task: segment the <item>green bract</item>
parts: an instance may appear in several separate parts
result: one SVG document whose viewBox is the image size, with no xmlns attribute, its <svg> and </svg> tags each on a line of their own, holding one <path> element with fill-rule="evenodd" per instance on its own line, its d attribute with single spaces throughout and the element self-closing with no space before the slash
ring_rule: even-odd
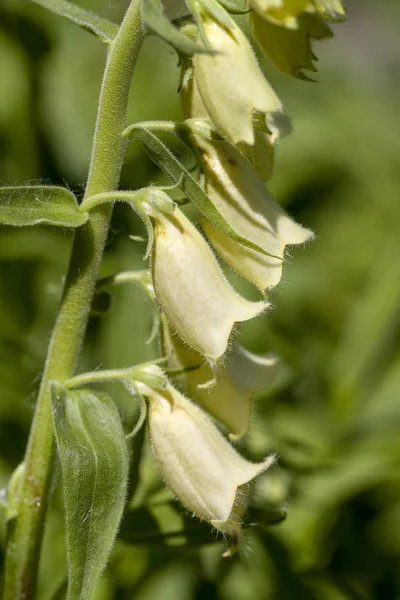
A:
<svg viewBox="0 0 400 600">
<path fill-rule="evenodd" d="M 69 575 L 68 600 L 91 600 L 99 577 L 106 564 L 116 536 L 126 497 L 128 472 L 128 453 L 119 413 L 112 399 L 107 394 L 85 390 L 68 390 L 53 382 L 52 389 L 52 401 L 54 430 L 61 467 L 66 526 L 68 567 Z"/>
<path fill-rule="evenodd" d="M 144 25 L 152 32 L 156 34 L 179 51 L 186 54 L 192 54 L 197 52 L 202 53 L 212 53 L 212 50 L 192 41 L 178 30 L 164 14 L 162 5 L 160 0 L 141 0 L 141 12 Z"/>
</svg>

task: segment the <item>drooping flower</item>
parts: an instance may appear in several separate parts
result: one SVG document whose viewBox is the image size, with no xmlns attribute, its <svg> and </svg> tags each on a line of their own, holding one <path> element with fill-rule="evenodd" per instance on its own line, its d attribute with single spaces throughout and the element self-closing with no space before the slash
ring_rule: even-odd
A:
<svg viewBox="0 0 400 600">
<path fill-rule="evenodd" d="M 248 320 L 261 313 L 266 307 L 266 302 L 251 302 L 238 295 L 225 278 L 212 251 L 203 237 L 177 207 L 173 213 L 154 212 L 155 222 L 154 245 L 152 257 L 152 275 L 156 297 L 170 325 L 184 342 L 213 363 L 225 352 L 234 323 Z"/>
<path fill-rule="evenodd" d="M 266 129 L 266 125 L 259 113 L 253 120 L 254 134 L 254 143 L 251 145 L 242 142 L 237 145 L 239 149 L 247 158 L 253 167 L 265 182 L 272 176 L 274 161 L 274 146 L 279 136 L 276 127 L 273 133 L 269 133 Z M 181 91 L 182 108 L 187 119 L 206 120 L 212 122 L 199 93 L 195 78 L 191 76 L 187 80 Z M 281 124 L 280 131 L 282 135 L 288 133 L 290 128 L 290 124 L 288 120 Z"/>
<path fill-rule="evenodd" d="M 211 141 L 198 136 L 192 136 L 193 143 L 200 153 L 206 193 L 218 210 L 237 233 L 264 249 L 267 255 L 242 245 L 228 237 L 203 219 L 202 224 L 204 231 L 216 250 L 233 269 L 264 292 L 268 288 L 277 285 L 281 277 L 285 246 L 303 243 L 312 237 L 312 232 L 295 223 L 278 205 L 266 188 L 261 178 L 254 170 L 246 158 L 233 146 L 226 141 Z"/>
<path fill-rule="evenodd" d="M 252 145 L 254 141 L 253 119 L 255 111 L 265 114 L 267 124 L 272 132 L 279 130 L 281 121 L 275 117 L 282 111 L 282 104 L 274 91 L 262 73 L 249 43 L 245 35 L 232 19 L 227 15 L 230 22 L 230 27 L 223 26 L 208 16 L 204 16 L 204 31 L 212 47 L 217 50 L 219 54 L 197 54 L 194 58 L 194 73 L 197 87 L 207 112 L 217 128 L 235 144 L 241 142 Z"/>
<path fill-rule="evenodd" d="M 239 541 L 241 529 L 241 519 L 247 505 L 247 492 L 243 487 L 265 470 L 273 463 L 274 457 L 270 456 L 260 463 L 251 463 L 243 458 L 222 435 L 202 410 L 181 394 L 169 384 L 165 390 L 157 391 L 149 388 L 140 390 L 149 398 L 149 427 L 153 451 L 161 473 L 167 485 L 183 504 L 198 517 L 211 523 L 215 528 L 232 536 L 234 540 Z"/>
<path fill-rule="evenodd" d="M 235 342 L 227 352 L 223 364 L 219 366 L 216 372 L 206 363 L 200 355 L 183 344 L 177 337 L 172 335 L 164 319 L 162 319 L 162 344 L 164 354 L 169 357 L 169 367 L 184 371 L 179 377 L 179 383 L 190 398 L 228 428 L 230 438 L 237 440 L 245 434 L 248 428 L 252 396 L 255 392 L 265 389 L 272 381 L 277 370 L 278 360 L 274 354 L 258 355 L 251 353 Z"/>
<path fill-rule="evenodd" d="M 307 0 L 251 0 L 252 11 L 250 21 L 255 38 L 264 52 L 275 65 L 280 70 L 292 76 L 306 80 L 310 80 L 303 70 L 317 71 L 314 65 L 315 56 L 312 47 L 312 40 L 323 40 L 332 36 L 332 32 L 326 22 L 318 13 L 314 2 Z"/>
</svg>

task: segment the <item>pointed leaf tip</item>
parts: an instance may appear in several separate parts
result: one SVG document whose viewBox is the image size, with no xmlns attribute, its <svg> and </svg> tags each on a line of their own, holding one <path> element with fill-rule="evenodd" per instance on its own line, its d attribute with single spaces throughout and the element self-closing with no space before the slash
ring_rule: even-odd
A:
<svg viewBox="0 0 400 600">
<path fill-rule="evenodd" d="M 142 20 L 147 28 L 152 32 L 174 47 L 177 51 L 185 54 L 206 53 L 215 53 L 209 48 L 207 48 L 193 41 L 178 29 L 164 14 L 162 5 L 159 0 L 141 0 L 141 6 Z"/>
<path fill-rule="evenodd" d="M 118 33 L 118 25 L 93 13 L 65 0 L 30 0 L 33 2 L 63 17 L 94 34 L 107 43 L 111 43 Z"/>
</svg>

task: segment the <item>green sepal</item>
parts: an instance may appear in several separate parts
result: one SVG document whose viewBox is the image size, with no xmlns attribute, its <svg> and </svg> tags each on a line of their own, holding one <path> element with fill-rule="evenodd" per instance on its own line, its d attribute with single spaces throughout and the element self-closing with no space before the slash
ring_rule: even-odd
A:
<svg viewBox="0 0 400 600">
<path fill-rule="evenodd" d="M 230 16 L 219 3 L 214 0 L 186 0 L 186 4 L 193 15 L 197 26 L 199 35 L 205 46 L 210 47 L 210 45 L 204 26 L 204 17 L 207 15 L 217 22 L 222 27 L 228 29 L 232 27 L 232 19 Z"/>
<path fill-rule="evenodd" d="M 174 155 L 168 147 L 152 132 L 144 127 L 137 126 L 133 125 L 125 131 L 125 135 L 130 137 L 137 136 L 143 143 L 148 153 L 155 164 L 176 183 L 180 182 L 179 187 L 193 203 L 205 218 L 216 228 L 233 240 L 264 255 L 269 255 L 263 248 L 241 236 L 232 228 L 217 209 L 199 184 L 190 173 Z"/>
<path fill-rule="evenodd" d="M 116 24 L 76 5 L 65 0 L 30 0 L 35 3 L 71 21 L 95 35 L 107 43 L 111 43 L 116 36 L 119 28 Z"/>
<path fill-rule="evenodd" d="M 324 20 L 315 15 L 304 12 L 297 17 L 298 29 L 289 28 L 262 17 L 255 9 L 250 16 L 251 26 L 255 37 L 261 48 L 278 69 L 287 74 L 300 79 L 314 81 L 303 73 L 304 69 L 315 72 L 317 70 L 313 62 L 316 58 L 312 50 L 312 39 L 321 40 L 330 38 L 333 34 L 331 30 Z"/>
<path fill-rule="evenodd" d="M 41 224 L 74 228 L 82 226 L 88 220 L 88 213 L 79 211 L 75 195 L 66 188 L 51 186 L 24 186 L 20 187 L 0 187 L 0 224 L 15 226 L 31 226 Z"/>
<path fill-rule="evenodd" d="M 215 53 L 209 48 L 207 48 L 193 41 L 185 35 L 176 27 L 172 23 L 165 15 L 160 0 L 141 0 L 141 10 L 142 20 L 145 26 L 152 32 L 174 47 L 177 51 L 184 54 L 207 53 Z"/>
<path fill-rule="evenodd" d="M 158 367 L 157 363 L 166 361 L 166 358 L 162 358 L 161 360 L 151 361 L 150 362 L 141 364 L 133 368 L 130 373 L 132 380 L 142 383 L 156 390 L 161 390 L 166 388 L 168 383 L 168 378 L 167 376 L 160 367 Z"/>
<path fill-rule="evenodd" d="M 69 582 L 67 600 L 91 600 L 94 596 L 94 590 L 101 573 L 105 567 L 117 533 L 122 514 L 126 496 L 128 475 L 128 453 L 124 434 L 119 413 L 112 399 L 106 394 L 84 389 L 68 390 L 56 382 L 51 383 L 53 423 L 59 459 L 61 467 L 66 528 L 66 536 Z"/>
</svg>

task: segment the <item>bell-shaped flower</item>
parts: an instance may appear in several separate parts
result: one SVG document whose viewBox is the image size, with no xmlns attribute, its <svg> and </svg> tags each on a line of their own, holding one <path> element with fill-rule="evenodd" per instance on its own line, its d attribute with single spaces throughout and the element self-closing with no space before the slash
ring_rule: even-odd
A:
<svg viewBox="0 0 400 600">
<path fill-rule="evenodd" d="M 181 211 L 177 207 L 173 213 L 154 212 L 155 226 L 152 260 L 152 277 L 157 300 L 170 325 L 184 342 L 204 356 L 211 362 L 215 362 L 225 352 L 234 323 L 248 320 L 261 313 L 267 307 L 265 302 L 250 302 L 236 293 L 224 276 L 212 251 L 203 237 Z"/>
<path fill-rule="evenodd" d="M 273 133 L 267 133 L 265 124 L 258 114 L 254 121 L 254 144 L 250 145 L 243 142 L 238 145 L 239 149 L 248 159 L 263 181 L 267 181 L 272 175 L 274 160 L 274 145 L 278 138 L 277 132 Z M 198 90 L 195 78 L 191 76 L 186 81 L 181 90 L 181 101 L 184 114 L 187 119 L 199 119 L 212 121 L 205 107 Z M 286 134 L 289 130 L 289 122 L 287 119 L 282 125 L 281 130 L 285 129 Z"/>
<path fill-rule="evenodd" d="M 310 80 L 303 70 L 310 70 L 314 72 L 317 70 L 313 62 L 316 58 L 312 46 L 312 40 L 323 40 L 332 36 L 332 31 L 326 23 L 317 13 L 314 3 L 301 0 L 281 0 L 281 7 L 276 7 L 276 2 L 269 0 L 251 0 L 252 12 L 250 18 L 251 27 L 256 40 L 264 52 L 275 65 L 280 70 L 292 76 L 305 80 Z"/>
<path fill-rule="evenodd" d="M 280 130 L 280 119 L 276 119 L 276 114 L 282 111 L 281 102 L 261 71 L 249 42 L 242 31 L 228 15 L 226 17 L 232 22 L 230 27 L 223 26 L 208 16 L 203 17 L 204 31 L 212 48 L 219 52 L 215 54 L 196 54 L 193 61 L 195 80 L 206 110 L 218 130 L 229 138 L 234 144 L 242 142 L 252 145 L 254 141 L 253 119 L 255 111 L 265 114 L 267 125 L 272 132 Z"/>
<path fill-rule="evenodd" d="M 342 20 L 345 16 L 345 11 L 342 0 L 251 0 L 251 7 L 265 19 L 267 19 L 276 24 L 291 29 L 297 29 L 299 26 L 299 18 L 303 13 L 316 14 L 325 20 L 338 21 Z"/>
<path fill-rule="evenodd" d="M 203 218 L 202 225 L 207 236 L 218 253 L 237 273 L 255 285 L 263 292 L 268 288 L 277 285 L 281 277 L 285 245 L 302 244 L 313 236 L 312 232 L 295 223 L 278 205 L 266 188 L 261 178 L 254 170 L 247 159 L 233 146 L 226 141 L 210 141 L 198 136 L 192 137 L 193 141 L 200 153 L 206 193 L 220 213 L 238 234 L 261 247 L 267 254 L 249 248 L 233 240 L 212 226 Z"/>
<path fill-rule="evenodd" d="M 251 399 L 254 393 L 264 389 L 269 386 L 275 376 L 278 364 L 278 359 L 274 354 L 258 355 L 251 353 L 238 344 L 234 344 L 228 350 L 223 363 L 218 367 L 216 372 L 202 359 L 201 355 L 184 345 L 177 337 L 172 335 L 164 319 L 162 319 L 162 345 L 164 354 L 169 357 L 168 363 L 171 368 L 183 371 L 178 380 L 179 385 L 193 401 L 199 405 L 228 428 L 230 438 L 236 440 L 243 436 L 247 431 L 250 417 Z"/>
<path fill-rule="evenodd" d="M 241 519 L 247 503 L 246 489 L 242 487 L 268 468 L 275 461 L 272 455 L 258 465 L 247 461 L 231 446 L 203 411 L 169 384 L 166 390 L 141 390 L 143 394 L 149 398 L 149 427 L 153 451 L 161 473 L 167 485 L 183 504 L 198 517 L 209 522 L 219 530 L 233 536 L 234 540 L 239 541 L 241 528 Z"/>
</svg>

